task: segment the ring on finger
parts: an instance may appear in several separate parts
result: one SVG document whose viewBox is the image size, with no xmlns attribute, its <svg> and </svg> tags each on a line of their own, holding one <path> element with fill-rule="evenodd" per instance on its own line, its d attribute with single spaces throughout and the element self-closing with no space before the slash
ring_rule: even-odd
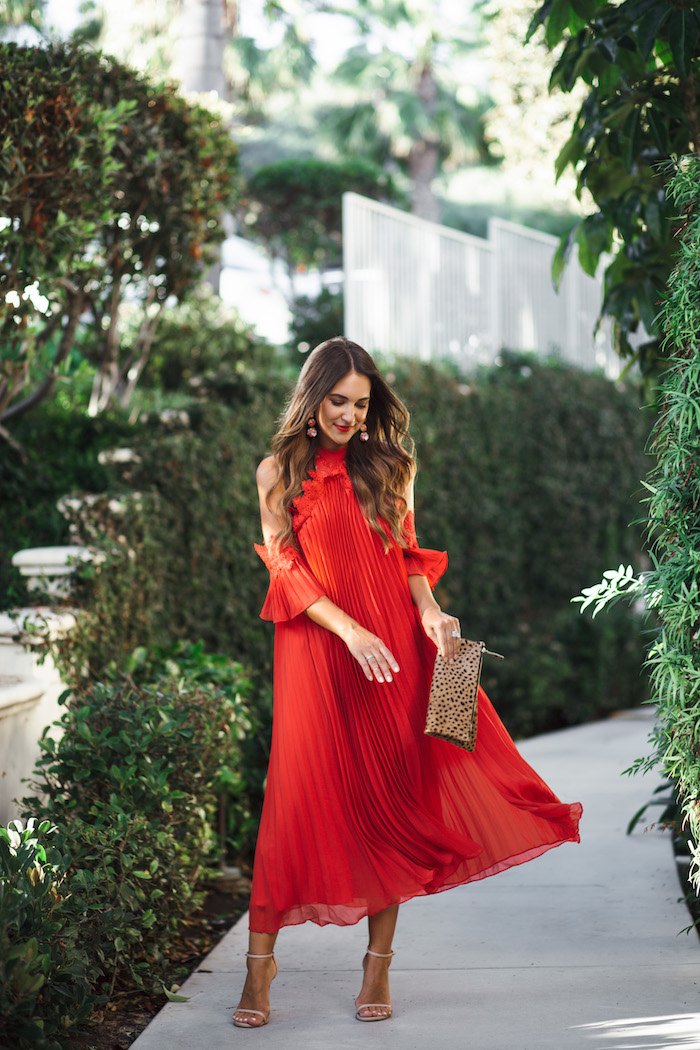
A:
<svg viewBox="0 0 700 1050">
<path fill-rule="evenodd" d="M 451 637 L 453 638 L 457 638 L 457 639 L 461 637 L 460 630 L 456 629 L 451 632 Z"/>
<path fill-rule="evenodd" d="M 377 658 L 373 655 L 375 654 L 370 654 L 366 656 L 366 660 L 368 661 Z"/>
</svg>

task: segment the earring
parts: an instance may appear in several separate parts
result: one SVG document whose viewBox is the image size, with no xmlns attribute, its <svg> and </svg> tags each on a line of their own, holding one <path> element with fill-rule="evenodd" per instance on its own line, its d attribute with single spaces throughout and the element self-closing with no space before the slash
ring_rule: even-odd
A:
<svg viewBox="0 0 700 1050">
<path fill-rule="evenodd" d="M 360 427 L 360 433 L 359 437 L 360 441 L 364 442 L 368 441 L 370 436 L 368 432 L 367 433 L 367 428 L 366 423 L 363 422 Z"/>
<path fill-rule="evenodd" d="M 308 425 L 306 433 L 309 438 L 313 438 L 317 436 L 316 422 L 313 416 L 308 420 Z"/>
</svg>

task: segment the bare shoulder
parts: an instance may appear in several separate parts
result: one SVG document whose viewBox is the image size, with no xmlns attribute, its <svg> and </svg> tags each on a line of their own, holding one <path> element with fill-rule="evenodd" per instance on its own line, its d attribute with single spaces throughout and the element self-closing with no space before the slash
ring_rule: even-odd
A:
<svg viewBox="0 0 700 1050">
<path fill-rule="evenodd" d="M 258 487 L 267 491 L 272 487 L 276 480 L 278 475 L 278 462 L 276 456 L 271 455 L 262 460 L 258 466 L 256 472 L 256 480 Z"/>
</svg>

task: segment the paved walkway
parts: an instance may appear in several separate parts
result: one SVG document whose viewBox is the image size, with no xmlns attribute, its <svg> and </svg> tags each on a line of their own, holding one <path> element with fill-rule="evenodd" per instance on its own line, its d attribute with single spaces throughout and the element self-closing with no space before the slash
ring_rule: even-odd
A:
<svg viewBox="0 0 700 1050">
<path fill-rule="evenodd" d="M 183 986 L 188 1003 L 168 1004 L 134 1043 L 135 1050 L 225 1050 L 244 1045 L 276 1050 L 342 1050 L 367 1046 L 397 1050 L 700 1050 L 700 945 L 696 934 L 678 934 L 690 922 L 680 894 L 669 836 L 657 829 L 625 836 L 627 821 L 651 796 L 660 778 L 619 775 L 635 758 L 647 753 L 648 711 L 643 711 L 534 738 L 522 744 L 521 752 L 564 800 L 583 802 L 582 843 L 564 845 L 531 862 L 485 880 L 401 906 L 391 976 L 394 1017 L 385 1023 L 361 1024 L 353 1019 L 353 997 L 360 988 L 360 964 L 366 944 L 366 922 L 343 928 L 310 924 L 283 929 L 276 949 L 281 972 L 272 987 L 271 1023 L 257 1032 L 233 1028 L 230 1018 L 242 987 L 248 918 L 244 916 Z"/>
</svg>

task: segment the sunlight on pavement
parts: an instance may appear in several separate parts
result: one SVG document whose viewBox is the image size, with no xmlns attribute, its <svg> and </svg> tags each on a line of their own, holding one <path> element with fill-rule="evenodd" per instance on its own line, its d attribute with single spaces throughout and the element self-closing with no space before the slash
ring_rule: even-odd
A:
<svg viewBox="0 0 700 1050">
<path fill-rule="evenodd" d="M 627 1018 L 593 1023 L 576 1027 L 581 1031 L 610 1041 L 615 1050 L 700 1050 L 700 1013 L 640 1018 Z M 611 1040 L 626 1040 L 613 1044 Z"/>
</svg>

